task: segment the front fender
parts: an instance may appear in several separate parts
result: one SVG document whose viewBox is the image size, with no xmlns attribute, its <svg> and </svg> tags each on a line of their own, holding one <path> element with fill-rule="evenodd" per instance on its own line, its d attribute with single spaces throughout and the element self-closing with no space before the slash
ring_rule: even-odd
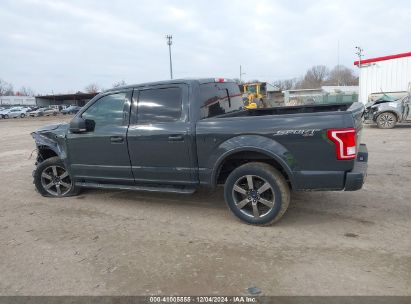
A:
<svg viewBox="0 0 411 304">
<path fill-rule="evenodd" d="M 211 177 L 211 183 L 212 187 L 215 187 L 218 173 L 222 164 L 227 157 L 236 153 L 245 151 L 258 152 L 267 156 L 275 160 L 283 169 L 287 174 L 290 179 L 291 184 L 293 185 L 293 176 L 292 171 L 296 164 L 296 161 L 289 151 L 282 145 L 276 141 L 263 136 L 255 135 L 244 135 L 238 136 L 229 139 L 220 144 L 213 154 L 209 159 L 210 168 L 212 168 Z"/>
<path fill-rule="evenodd" d="M 68 158 L 67 157 L 65 146 L 65 138 L 63 135 L 59 135 L 51 133 L 50 134 L 46 133 L 40 133 L 34 132 L 31 134 L 35 142 L 38 150 L 39 149 L 46 147 L 48 149 L 52 150 L 58 157 L 64 161 Z"/>
<path fill-rule="evenodd" d="M 373 120 L 375 121 L 380 114 L 384 112 L 390 112 L 396 115 L 398 122 L 402 116 L 401 109 L 398 107 L 401 105 L 391 106 L 390 103 L 384 103 L 379 105 L 378 104 L 377 110 L 374 114 Z"/>
</svg>

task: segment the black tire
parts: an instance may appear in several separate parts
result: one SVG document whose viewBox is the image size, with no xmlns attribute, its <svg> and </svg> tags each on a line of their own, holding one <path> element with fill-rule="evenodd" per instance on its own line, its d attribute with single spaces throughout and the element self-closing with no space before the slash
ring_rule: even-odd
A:
<svg viewBox="0 0 411 304">
<path fill-rule="evenodd" d="M 8 119 L 9 117 L 8 113 L 7 115 L 6 113 L 3 117 L 5 118 L 3 119 Z"/>
<path fill-rule="evenodd" d="M 34 178 L 34 183 L 37 190 L 41 195 L 48 197 L 63 197 L 74 196 L 78 194 L 81 189 L 77 186 L 75 186 L 74 182 L 70 178 L 70 176 L 65 168 L 65 165 L 59 157 L 52 157 L 38 164 L 36 169 L 33 174 Z M 69 184 L 70 186 L 69 188 L 64 184 Z M 64 172 L 67 172 L 67 175 L 65 176 Z M 48 188 L 45 186 L 52 185 Z"/>
<path fill-rule="evenodd" d="M 26 116 L 24 113 L 21 113 L 20 117 L 23 118 Z"/>
<path fill-rule="evenodd" d="M 280 219 L 284 214 L 289 206 L 290 198 L 290 189 L 283 175 L 277 170 L 268 164 L 255 162 L 251 162 L 243 165 L 235 169 L 228 177 L 225 184 L 224 189 L 225 200 L 229 208 L 234 215 L 241 220 L 249 224 L 258 225 L 271 225 Z M 251 184 L 253 185 L 250 190 L 249 176 L 251 176 Z"/>
<path fill-rule="evenodd" d="M 397 122 L 397 117 L 394 113 L 390 112 L 384 112 L 380 114 L 379 114 L 376 120 L 376 121 L 378 128 L 385 129 L 390 129 L 394 128 Z"/>
</svg>

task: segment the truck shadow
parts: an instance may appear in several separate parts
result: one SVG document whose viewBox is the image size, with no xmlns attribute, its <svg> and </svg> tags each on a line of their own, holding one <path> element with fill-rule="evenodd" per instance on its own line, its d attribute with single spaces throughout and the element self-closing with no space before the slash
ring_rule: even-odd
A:
<svg viewBox="0 0 411 304">
<path fill-rule="evenodd" d="M 222 189 L 217 189 L 217 191 L 212 192 L 208 192 L 204 190 L 201 190 L 191 195 L 155 192 L 134 191 L 122 190 L 107 190 L 85 189 L 81 192 L 86 196 L 93 195 L 101 195 L 106 196 L 108 200 L 116 200 L 113 203 L 119 202 L 134 205 L 141 202 L 159 205 L 163 205 L 185 208 L 192 205 L 193 207 L 200 206 L 208 206 L 211 208 L 224 209 L 225 205 Z M 80 195 L 79 199 L 82 199 Z"/>
<path fill-rule="evenodd" d="M 205 212 L 209 216 L 217 217 L 219 221 L 227 221 L 240 222 L 233 217 L 228 210 L 224 200 L 223 188 L 219 187 L 215 192 L 199 191 L 192 195 L 187 195 L 131 191 L 109 190 L 96 190 L 92 189 L 84 190 L 82 195 L 77 198 L 81 199 L 88 196 L 97 196 L 97 200 L 92 203 L 112 201 L 111 203 L 138 209 L 138 204 L 143 204 L 145 208 L 158 208 L 159 212 L 164 208 L 172 209 L 177 214 L 184 212 L 190 212 L 193 217 L 203 217 Z M 366 217 L 361 211 L 368 207 L 363 203 L 357 203 L 363 200 L 347 193 L 340 194 L 335 192 L 292 192 L 290 205 L 283 218 L 272 227 L 293 227 L 318 225 L 331 222 L 335 223 L 344 222 L 353 224 L 358 223 L 364 225 L 372 225 L 375 223 Z M 350 204 L 355 206 L 347 206 L 347 199 L 350 199 Z"/>
</svg>

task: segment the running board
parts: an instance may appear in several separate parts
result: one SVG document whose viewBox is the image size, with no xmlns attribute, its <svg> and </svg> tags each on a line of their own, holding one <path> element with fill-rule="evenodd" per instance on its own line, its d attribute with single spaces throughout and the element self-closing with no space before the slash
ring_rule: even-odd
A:
<svg viewBox="0 0 411 304">
<path fill-rule="evenodd" d="M 106 189 L 132 190 L 135 191 L 158 192 L 168 193 L 189 194 L 193 194 L 196 190 L 195 188 L 179 187 L 178 186 L 174 187 L 170 186 L 171 187 L 159 186 L 146 186 L 128 185 L 106 184 L 97 183 L 81 182 L 76 182 L 75 185 L 81 187 L 87 188 Z"/>
</svg>

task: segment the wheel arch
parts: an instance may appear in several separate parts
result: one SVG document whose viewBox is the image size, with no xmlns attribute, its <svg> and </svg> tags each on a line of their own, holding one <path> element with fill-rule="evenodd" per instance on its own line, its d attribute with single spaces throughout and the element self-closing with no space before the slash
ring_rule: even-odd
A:
<svg viewBox="0 0 411 304">
<path fill-rule="evenodd" d="M 396 111 L 389 109 L 385 109 L 387 110 L 383 110 L 379 112 L 378 112 L 375 118 L 377 120 L 379 116 L 385 113 L 390 113 L 395 115 L 393 116 L 395 116 L 398 123 L 399 119 L 399 115 Z"/>
<path fill-rule="evenodd" d="M 46 145 L 40 145 L 37 147 L 38 155 L 38 159 L 39 157 L 41 161 L 43 161 L 52 157 L 61 157 L 54 147 Z"/>
<path fill-rule="evenodd" d="M 273 152 L 263 149 L 249 146 L 251 147 L 242 147 L 228 151 L 221 156 L 216 163 L 216 164 L 212 173 L 212 187 L 215 188 L 219 184 L 224 183 L 230 173 L 236 168 L 246 163 L 253 162 L 259 162 L 266 163 L 272 166 L 282 173 L 291 188 L 293 188 L 293 176 L 292 171 L 288 164 L 283 159 Z"/>
</svg>

